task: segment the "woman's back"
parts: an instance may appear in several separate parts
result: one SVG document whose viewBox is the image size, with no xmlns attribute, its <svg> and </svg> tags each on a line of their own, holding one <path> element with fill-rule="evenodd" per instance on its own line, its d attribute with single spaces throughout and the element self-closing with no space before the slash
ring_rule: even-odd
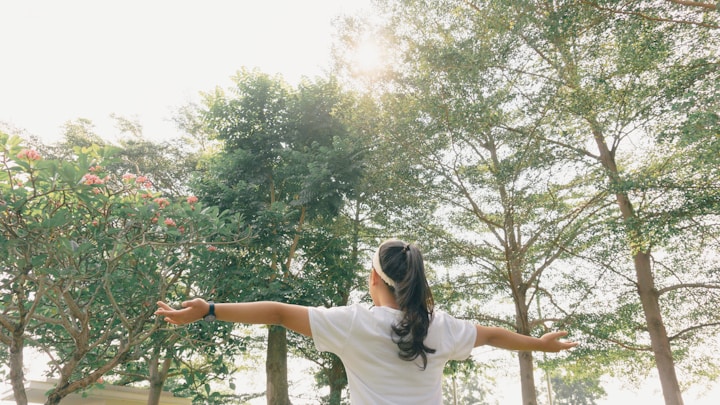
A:
<svg viewBox="0 0 720 405">
<path fill-rule="evenodd" d="M 310 309 L 310 323 L 317 350 L 333 352 L 338 355 L 344 363 L 348 377 L 351 400 L 352 404 L 440 404 L 442 400 L 442 371 L 448 359 L 462 360 L 469 356 L 476 338 L 476 329 L 471 323 L 456 319 L 442 312 L 436 312 L 425 340 L 427 346 L 434 348 L 436 353 L 427 354 L 427 367 L 423 369 L 421 360 L 407 361 L 399 357 L 398 346 L 393 339 L 392 326 L 402 319 L 402 311 L 383 306 L 368 309 L 360 305 L 354 305 L 347 307 Z"/>
</svg>

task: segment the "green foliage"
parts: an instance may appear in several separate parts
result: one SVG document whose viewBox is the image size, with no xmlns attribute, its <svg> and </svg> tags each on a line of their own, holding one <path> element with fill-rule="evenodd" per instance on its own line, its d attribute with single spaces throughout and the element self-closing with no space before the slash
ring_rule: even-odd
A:
<svg viewBox="0 0 720 405">
<path fill-rule="evenodd" d="M 582 378 L 569 378 L 566 376 L 562 376 L 553 375 L 551 379 L 551 383 L 555 396 L 555 402 L 559 405 L 597 405 L 596 400 L 604 398 L 607 395 L 605 390 L 601 387 L 599 378 L 584 377 Z"/>
<path fill-rule="evenodd" d="M 490 398 L 488 398 L 493 391 L 493 378 L 487 375 L 487 365 L 481 366 L 472 360 L 458 361 L 452 361 L 448 362 L 444 370 L 443 393 L 444 404 L 490 404 Z"/>
<path fill-rule="evenodd" d="M 365 30 L 387 34 L 386 41 L 401 54 L 394 59 L 392 82 L 379 85 L 395 92 L 382 97 L 388 121 L 381 138 L 388 180 L 405 198 L 389 199 L 379 223 L 403 224 L 422 240 L 445 247 L 447 252 L 428 250 L 450 266 L 442 280 L 441 297 L 457 301 L 457 309 L 492 323 L 506 323 L 511 317 L 501 313 L 480 314 L 501 307 L 511 315 L 530 308 L 530 299 L 518 303 L 517 297 L 539 298 L 541 313 L 587 336 L 591 349 L 575 351 L 600 365 L 639 370 L 645 368 L 648 359 L 632 349 L 646 348 L 650 337 L 641 305 L 626 297 L 638 287 L 631 254 L 653 251 L 653 269 L 670 332 L 674 346 L 692 348 L 694 324 L 711 334 L 718 322 L 706 300 L 697 298 L 696 287 L 712 298 L 717 287 L 717 259 L 706 256 L 706 248 L 674 249 L 680 239 L 701 239 L 708 244 L 717 238 L 718 178 L 717 166 L 718 44 L 716 13 L 693 12 L 693 7 L 672 2 L 617 3 L 611 2 L 454 1 L 424 2 L 390 0 L 377 3 L 386 17 L 383 27 Z M 624 361 L 642 356 L 642 367 L 622 367 Z M 503 298 L 504 291 L 510 291 L 517 304 L 512 309 Z M 710 261 L 707 266 L 686 266 L 681 263 L 701 263 L 700 257 Z M 630 202 L 617 211 L 620 198 Z M 686 350 L 674 350 L 684 360 Z M 347 32 L 361 31 L 354 24 Z"/>
<path fill-rule="evenodd" d="M 2 134 L 0 145 L 2 149 L 0 180 L 1 215 L 0 220 L 0 249 L 9 253 L 2 265 L 2 342 L 9 346 L 13 330 L 24 330 L 22 341 L 51 355 L 48 373 L 61 381 L 51 395 L 58 398 L 86 387 L 119 365 L 133 361 L 143 356 L 141 347 L 161 326 L 153 316 L 156 301 L 178 293 L 181 285 L 189 286 L 187 277 L 210 256 L 209 245 L 235 244 L 246 235 L 237 216 L 220 213 L 216 208 L 204 207 L 195 196 L 169 199 L 154 191 L 145 176 L 132 174 L 119 176 L 105 170 L 117 150 L 94 145 L 76 148 L 74 160 L 46 160 L 36 150 L 24 148 L 19 138 Z"/>
<path fill-rule="evenodd" d="M 224 265 L 209 269 L 199 283 L 219 301 L 227 300 L 236 301 L 271 300 L 309 305 L 339 305 L 347 303 L 349 292 L 356 282 L 357 255 L 353 256 L 347 221 L 338 218 L 347 198 L 354 195 L 356 184 L 362 173 L 362 155 L 342 111 L 355 102 L 353 96 L 344 92 L 334 79 L 303 82 L 293 89 L 278 77 L 271 77 L 256 71 L 240 71 L 235 78 L 235 86 L 226 92 L 219 89 L 206 95 L 205 104 L 198 112 L 198 119 L 185 117 L 188 122 L 204 122 L 205 127 L 196 131 L 209 134 L 222 143 L 222 151 L 200 162 L 202 169 L 191 185 L 203 201 L 242 215 L 253 229 L 254 237 L 243 249 L 224 252 L 227 260 Z"/>
</svg>

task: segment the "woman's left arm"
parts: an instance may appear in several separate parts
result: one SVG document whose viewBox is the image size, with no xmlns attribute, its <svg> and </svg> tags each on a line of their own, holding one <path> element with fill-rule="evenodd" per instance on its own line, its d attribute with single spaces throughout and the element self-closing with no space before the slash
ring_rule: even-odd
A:
<svg viewBox="0 0 720 405">
<path fill-rule="evenodd" d="M 477 334 L 475 343 L 475 347 L 483 345 L 488 345 L 509 350 L 556 352 L 569 349 L 578 345 L 578 343 L 574 342 L 561 341 L 560 338 L 567 335 L 566 331 L 552 332 L 548 333 L 539 338 L 519 334 L 503 328 L 495 327 L 488 327 L 476 325 Z"/>
</svg>

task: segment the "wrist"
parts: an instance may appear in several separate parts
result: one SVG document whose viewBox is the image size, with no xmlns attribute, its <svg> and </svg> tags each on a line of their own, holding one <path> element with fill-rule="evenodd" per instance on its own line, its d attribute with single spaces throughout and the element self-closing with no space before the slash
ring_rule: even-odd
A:
<svg viewBox="0 0 720 405">
<path fill-rule="evenodd" d="M 212 322 L 216 320 L 215 310 L 215 306 L 214 302 L 211 300 L 207 302 L 207 309 L 202 319 L 207 322 Z"/>
</svg>

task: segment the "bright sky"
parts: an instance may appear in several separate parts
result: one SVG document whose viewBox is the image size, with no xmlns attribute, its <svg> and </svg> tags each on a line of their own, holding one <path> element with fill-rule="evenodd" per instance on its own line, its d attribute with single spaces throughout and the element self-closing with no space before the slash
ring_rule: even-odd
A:
<svg viewBox="0 0 720 405">
<path fill-rule="evenodd" d="M 198 99 L 198 92 L 230 86 L 230 77 L 242 67 L 257 68 L 272 75 L 278 73 L 293 84 L 302 76 L 322 75 L 330 63 L 330 47 L 334 31 L 332 21 L 341 14 L 355 14 L 369 9 L 371 0 L 223 0 L 191 1 L 186 0 L 118 1 L 72 0 L 0 0 L 0 121 L 48 140 L 59 139 L 64 122 L 85 117 L 95 123 L 98 135 L 111 138 L 118 133 L 109 117 L 111 113 L 139 121 L 147 138 L 166 138 L 178 134 L 169 119 L 178 107 Z"/>
</svg>

